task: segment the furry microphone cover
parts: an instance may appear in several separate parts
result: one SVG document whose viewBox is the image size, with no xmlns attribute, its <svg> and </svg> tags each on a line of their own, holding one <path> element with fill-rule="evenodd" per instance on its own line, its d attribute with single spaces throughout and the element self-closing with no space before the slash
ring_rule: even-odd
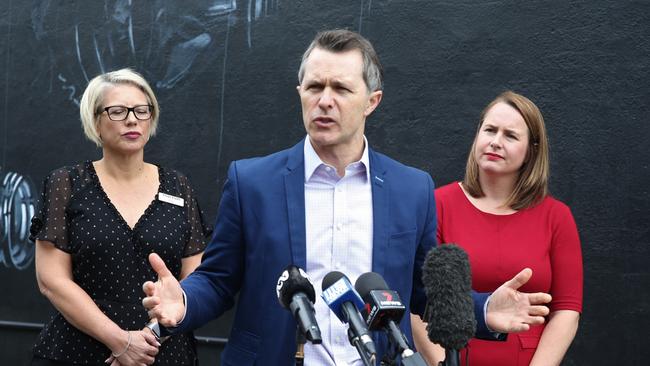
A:
<svg viewBox="0 0 650 366">
<path fill-rule="evenodd" d="M 471 272 L 467 254 L 463 249 L 454 244 L 441 244 L 428 252 L 423 265 L 422 279 L 428 301 L 423 321 L 428 323 L 427 327 L 428 337 L 432 342 L 439 344 L 447 349 L 458 350 L 464 348 L 469 340 L 474 336 L 476 329 L 473 300 L 471 294 Z"/>
</svg>

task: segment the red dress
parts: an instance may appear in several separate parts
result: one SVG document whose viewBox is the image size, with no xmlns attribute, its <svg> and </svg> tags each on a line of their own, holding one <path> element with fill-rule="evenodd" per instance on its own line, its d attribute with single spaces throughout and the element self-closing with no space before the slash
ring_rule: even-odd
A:
<svg viewBox="0 0 650 366">
<path fill-rule="evenodd" d="M 564 203 L 547 196 L 539 205 L 507 215 L 498 215 L 482 212 L 470 203 L 457 182 L 438 188 L 435 192 L 438 219 L 437 236 L 439 243 L 454 243 L 464 248 L 468 254 L 471 266 L 473 289 L 479 292 L 491 292 L 526 267 L 533 269 L 533 277 L 520 290 L 524 292 L 548 292 L 554 297 L 549 310 L 573 310 L 578 312 L 582 310 L 583 275 L 581 248 L 576 225 L 569 208 Z M 472 339 L 466 350 L 461 351 L 463 366 L 467 349 L 471 366 L 488 366 L 529 365 L 539 342 L 544 326 L 533 326 L 528 332 L 510 334 L 505 342 Z"/>
</svg>

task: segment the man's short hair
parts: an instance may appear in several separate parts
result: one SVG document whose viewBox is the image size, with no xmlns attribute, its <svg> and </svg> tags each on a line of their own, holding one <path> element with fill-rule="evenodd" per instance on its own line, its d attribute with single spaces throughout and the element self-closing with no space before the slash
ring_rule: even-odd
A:
<svg viewBox="0 0 650 366">
<path fill-rule="evenodd" d="M 378 57 L 371 43 L 365 38 L 359 34 L 351 31 L 339 29 L 323 31 L 317 34 L 303 55 L 298 75 L 299 83 L 302 83 L 305 71 L 305 63 L 312 51 L 316 48 L 336 53 L 354 50 L 360 50 L 363 61 L 363 78 L 369 91 L 372 92 L 383 89 L 383 70 Z"/>
</svg>

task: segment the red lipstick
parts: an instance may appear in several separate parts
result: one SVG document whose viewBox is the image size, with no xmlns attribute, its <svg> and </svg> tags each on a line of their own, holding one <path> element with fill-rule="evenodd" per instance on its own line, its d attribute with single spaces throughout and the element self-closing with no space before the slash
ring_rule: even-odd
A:
<svg viewBox="0 0 650 366">
<path fill-rule="evenodd" d="M 492 161 L 503 160 L 503 158 L 501 155 L 493 153 L 486 153 L 483 155 L 486 155 L 488 159 L 488 160 Z"/>
</svg>

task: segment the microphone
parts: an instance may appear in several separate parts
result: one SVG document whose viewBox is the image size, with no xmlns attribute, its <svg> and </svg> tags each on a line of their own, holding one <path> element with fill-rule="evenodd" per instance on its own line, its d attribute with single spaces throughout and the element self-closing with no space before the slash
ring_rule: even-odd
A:
<svg viewBox="0 0 650 366">
<path fill-rule="evenodd" d="M 401 364 L 405 366 L 421 366 L 427 365 L 420 354 L 413 351 L 408 344 L 408 340 L 397 324 L 401 321 L 406 310 L 406 306 L 402 302 L 397 292 L 390 289 L 381 275 L 373 272 L 369 272 L 361 275 L 355 283 L 355 287 L 365 302 L 365 306 L 362 314 L 371 331 L 383 330 L 388 334 L 390 342 L 397 348 L 397 352 L 401 357 Z"/>
<path fill-rule="evenodd" d="M 471 272 L 468 257 L 465 251 L 455 244 L 441 244 L 429 251 L 426 255 L 422 270 L 422 279 L 427 299 L 427 305 L 423 319 L 428 323 L 427 330 L 429 340 L 440 345 L 446 349 L 445 365 L 459 365 L 458 350 L 464 348 L 476 332 L 476 321 L 473 309 L 473 301 L 471 295 Z"/>
<path fill-rule="evenodd" d="M 320 329 L 315 318 L 315 311 L 313 305 L 315 298 L 315 291 L 305 272 L 300 268 L 294 265 L 288 265 L 278 279 L 276 290 L 279 302 L 283 308 L 288 309 L 297 321 L 300 330 L 307 340 L 314 344 L 318 344 L 322 343 L 322 339 Z"/>
<path fill-rule="evenodd" d="M 321 296 L 330 309 L 334 312 L 341 321 L 349 324 L 349 329 L 348 333 L 351 344 L 357 348 L 364 362 L 368 361 L 374 365 L 376 354 L 376 349 L 373 341 L 368 333 L 368 329 L 359 312 L 363 307 L 364 303 L 352 286 L 349 280 L 343 273 L 336 271 L 332 271 L 325 276 L 322 282 L 322 287 L 323 291 Z"/>
</svg>

